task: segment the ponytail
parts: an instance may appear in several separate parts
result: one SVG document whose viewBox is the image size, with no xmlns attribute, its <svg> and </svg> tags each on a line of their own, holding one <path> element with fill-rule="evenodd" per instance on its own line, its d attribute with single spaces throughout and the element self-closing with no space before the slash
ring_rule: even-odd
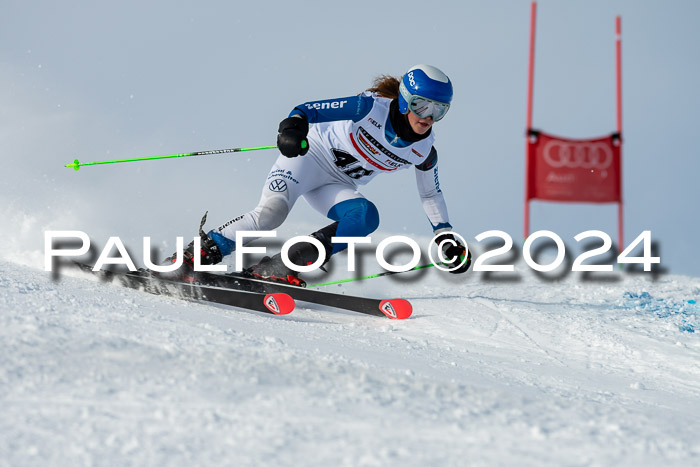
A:
<svg viewBox="0 0 700 467">
<path fill-rule="evenodd" d="M 400 81 L 398 78 L 388 75 L 380 75 L 374 79 L 373 84 L 367 91 L 377 93 L 378 96 L 391 99 L 397 99 L 399 95 L 399 87 Z"/>
</svg>

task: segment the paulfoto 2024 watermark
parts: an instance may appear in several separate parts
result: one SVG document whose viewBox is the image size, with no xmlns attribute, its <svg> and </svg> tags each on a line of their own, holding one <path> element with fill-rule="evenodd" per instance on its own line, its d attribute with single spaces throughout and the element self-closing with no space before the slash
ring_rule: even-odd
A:
<svg viewBox="0 0 700 467">
<path fill-rule="evenodd" d="M 566 256 L 566 247 L 561 237 L 550 230 L 541 230 L 531 234 L 525 241 L 522 248 L 522 255 L 526 265 L 537 272 L 553 272 L 562 265 Z M 420 264 L 423 254 L 418 242 L 407 236 L 395 235 L 381 240 L 375 250 L 375 258 L 379 266 L 388 271 L 397 273 L 410 271 Z M 281 251 L 281 259 L 288 268 L 297 272 L 308 272 L 318 270 L 325 262 L 325 247 L 318 239 L 308 236 L 296 236 L 284 242 Z M 83 231 L 58 231 L 45 231 L 45 271 L 52 271 L 55 258 L 78 257 L 88 253 L 91 243 L 89 236 Z M 475 241 L 481 242 L 491 238 L 503 240 L 503 246 L 483 252 L 475 259 L 471 269 L 475 272 L 515 272 L 515 264 L 485 264 L 507 254 L 513 249 L 513 239 L 508 233 L 498 230 L 488 230 L 476 236 Z M 612 251 L 612 239 L 607 233 L 597 230 L 589 230 L 574 236 L 577 243 L 587 239 L 602 239 L 602 246 L 584 252 L 577 256 L 571 267 L 573 272 L 614 272 L 613 264 L 584 264 L 584 262 Z M 660 257 L 652 255 L 651 230 L 644 230 L 617 257 L 617 264 L 642 264 L 644 271 L 651 271 L 652 264 L 660 264 Z M 136 267 L 124 244 L 118 236 L 109 237 L 92 270 L 99 271 L 106 265 L 124 265 L 131 271 L 137 271 Z M 446 232 L 433 237 L 428 245 L 428 256 L 432 265 L 443 271 L 455 270 L 464 264 L 466 257 L 449 259 L 445 257 L 441 248 L 437 248 L 437 242 L 443 234 L 450 233 L 466 247 L 470 248 L 464 237 L 455 232 Z M 277 236 L 276 231 L 238 231 L 236 235 L 236 246 L 234 271 L 241 272 L 245 254 L 266 254 L 266 248 L 243 246 L 247 238 L 273 238 Z M 168 264 L 154 264 L 151 257 L 151 237 L 143 237 L 143 263 L 147 269 L 164 273 L 176 271 L 182 264 L 184 237 L 176 237 L 177 260 Z M 320 253 L 315 263 L 301 266 L 290 261 L 288 254 L 290 248 L 298 242 L 312 243 Z M 347 272 L 356 272 L 356 245 L 372 244 L 372 237 L 332 237 L 332 243 L 347 244 Z M 556 249 L 555 259 L 545 264 L 541 264 L 533 258 L 532 249 L 534 242 L 540 239 L 552 241 Z M 387 262 L 385 251 L 396 244 L 409 247 L 412 252 L 411 260 L 400 266 Z M 204 272 L 228 272 L 228 264 L 202 265 L 200 255 L 193 255 L 194 270 Z M 68 242 L 80 241 L 80 246 L 76 248 L 55 248 L 55 242 L 59 239 Z M 194 240 L 194 251 L 201 250 L 201 237 L 195 236 Z M 634 252 L 641 243 L 642 256 L 634 256 Z M 119 256 L 110 256 L 116 247 Z M 440 241 L 455 244 L 450 238 Z M 431 253 L 434 247 L 437 251 L 437 258 Z"/>
</svg>

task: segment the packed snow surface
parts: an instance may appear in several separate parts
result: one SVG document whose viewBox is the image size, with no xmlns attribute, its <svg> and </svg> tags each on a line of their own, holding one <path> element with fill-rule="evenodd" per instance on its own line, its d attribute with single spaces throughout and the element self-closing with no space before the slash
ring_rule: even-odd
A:
<svg viewBox="0 0 700 467">
<path fill-rule="evenodd" d="M 478 274 L 454 276 L 430 269 L 414 280 L 377 279 L 329 288 L 333 291 L 356 295 L 409 298 L 415 309 L 410 320 L 396 321 L 301 303 L 291 315 L 276 316 L 211 304 L 188 302 L 103 284 L 67 270 L 57 282 L 45 271 L 2 261 L 0 273 L 0 465 L 370 465 L 698 465 L 700 461 L 700 374 L 699 279 L 686 277 L 619 274 L 614 280 L 590 281 L 571 275 L 553 283 L 523 271 L 518 281 L 489 281 Z"/>
</svg>

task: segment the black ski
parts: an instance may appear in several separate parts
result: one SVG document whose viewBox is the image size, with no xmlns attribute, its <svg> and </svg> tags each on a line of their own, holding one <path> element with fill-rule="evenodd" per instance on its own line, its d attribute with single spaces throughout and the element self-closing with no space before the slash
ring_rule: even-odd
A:
<svg viewBox="0 0 700 467">
<path fill-rule="evenodd" d="M 295 306 L 294 299 L 284 292 L 268 291 L 270 292 L 227 288 L 216 284 L 195 284 L 158 278 L 146 273 L 122 273 L 106 271 L 93 271 L 91 266 L 78 262 L 73 263 L 82 270 L 96 275 L 105 282 L 117 283 L 125 287 L 144 291 L 152 294 L 170 296 L 177 298 L 211 302 L 279 315 L 291 313 Z"/>
<path fill-rule="evenodd" d="M 386 316 L 392 319 L 404 319 L 410 317 L 412 312 L 412 305 L 406 299 L 389 299 L 385 300 L 347 295 L 311 289 L 275 282 L 252 278 L 238 273 L 232 273 L 223 275 L 204 272 L 197 272 L 197 280 L 203 284 L 222 287 L 229 289 L 245 290 L 257 293 L 286 293 L 295 300 L 308 302 L 371 315 L 378 316 Z"/>
</svg>

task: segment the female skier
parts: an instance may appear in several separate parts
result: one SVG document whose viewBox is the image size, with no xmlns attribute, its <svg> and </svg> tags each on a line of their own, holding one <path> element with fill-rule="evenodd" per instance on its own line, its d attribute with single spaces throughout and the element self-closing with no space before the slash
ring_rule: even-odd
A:
<svg viewBox="0 0 700 467">
<path fill-rule="evenodd" d="M 470 253 L 451 233 L 446 204 L 439 184 L 437 168 L 438 155 L 434 145 L 433 124 L 443 118 L 449 109 L 453 91 L 449 78 L 437 68 L 427 65 L 417 65 L 408 70 L 400 80 L 386 75 L 376 79 L 372 88 L 357 96 L 309 102 L 298 106 L 279 124 L 277 146 L 281 153 L 271 170 L 264 184 L 260 201 L 255 209 L 205 234 L 200 227 L 201 245 L 201 264 L 216 264 L 235 249 L 236 231 L 272 231 L 282 224 L 299 197 L 304 197 L 312 207 L 335 222 L 310 235 L 320 241 L 325 250 L 325 264 L 332 255 L 346 248 L 346 244 L 331 243 L 331 237 L 365 237 L 377 229 L 380 216 L 374 204 L 358 192 L 358 185 L 365 185 L 376 176 L 415 166 L 417 186 L 424 210 L 440 242 L 445 259 L 463 263 L 451 273 L 464 273 L 471 263 Z M 252 276 L 265 279 L 303 285 L 296 272 L 286 267 L 278 254 L 262 261 L 246 271 Z M 317 262 L 319 251 L 311 243 L 299 242 L 289 250 L 288 257 L 296 265 L 303 266 Z M 184 263 L 191 268 L 193 264 L 193 244 L 184 253 Z"/>
</svg>

